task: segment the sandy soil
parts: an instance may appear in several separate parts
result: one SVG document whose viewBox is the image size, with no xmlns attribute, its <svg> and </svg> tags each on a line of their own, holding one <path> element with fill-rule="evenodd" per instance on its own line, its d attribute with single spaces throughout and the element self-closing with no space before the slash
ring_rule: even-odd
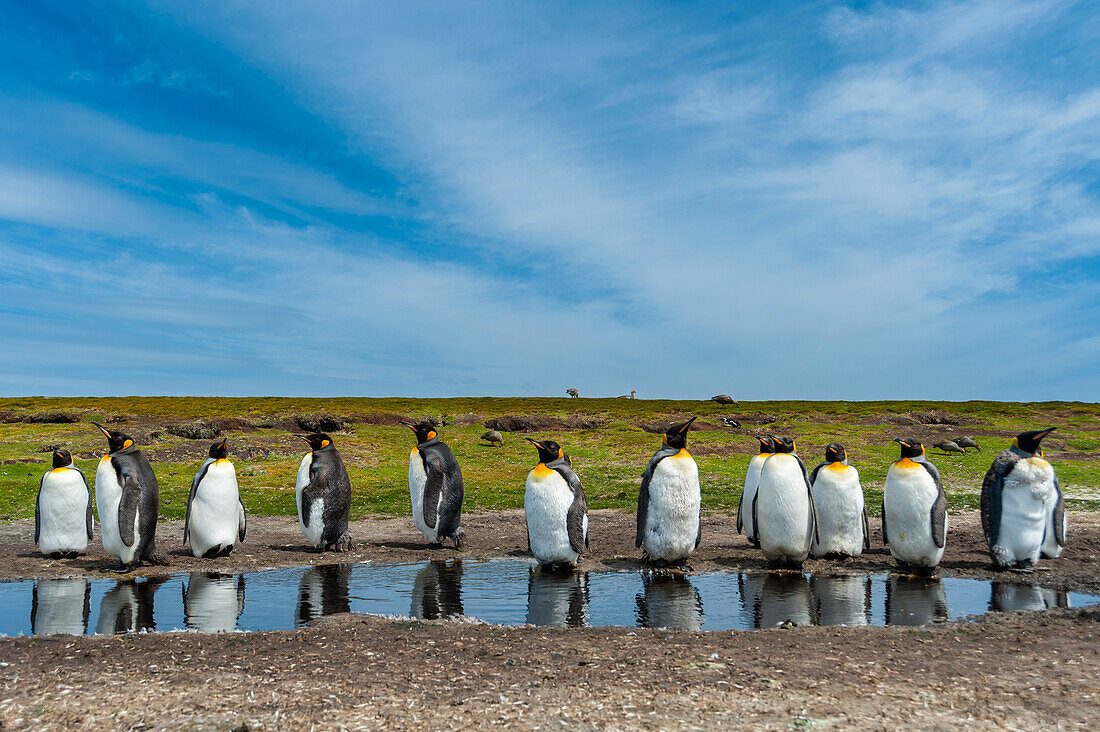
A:
<svg viewBox="0 0 1100 732">
<path fill-rule="evenodd" d="M 114 637 L 55 637 L 0 640 L 0 729 L 216 729 L 457 728 L 496 724 L 527 728 L 852 728 L 871 729 L 1096 727 L 1100 722 L 1100 609 L 990 614 L 977 621 L 920 628 L 805 628 L 703 633 L 622 629 L 505 628 L 465 622 L 392 621 L 356 615 L 332 616 L 305 630 L 215 636 L 172 633 Z M 305 551 L 293 518 L 254 518 L 244 551 L 226 560 L 197 560 L 181 552 L 179 523 L 165 522 L 160 531 L 171 566 L 139 570 L 144 573 L 212 568 L 236 570 L 330 562 L 341 557 Z M 1100 514 L 1073 514 L 1068 555 L 1043 564 L 1049 571 L 998 577 L 1099 593 Z M 98 573 L 111 560 L 98 552 L 81 559 L 52 561 L 33 555 L 27 521 L 0 525 L 0 552 L 9 559 L 2 570 L 6 578 Z M 358 543 L 350 558 L 396 561 L 455 555 L 453 549 L 427 551 L 408 518 L 360 521 L 351 528 Z M 695 571 L 762 567 L 761 555 L 735 535 L 729 517 L 707 516 L 702 549 L 692 562 Z M 617 512 L 594 512 L 591 570 L 628 568 L 637 565 L 632 516 Z M 466 517 L 471 557 L 509 556 L 524 549 L 522 513 L 505 512 Z M 976 513 L 954 515 L 942 575 L 980 577 L 991 575 Z M 893 565 L 876 532 L 871 554 L 839 566 L 840 571 L 882 570 Z M 809 562 L 809 571 L 837 567 L 832 562 Z"/>
</svg>

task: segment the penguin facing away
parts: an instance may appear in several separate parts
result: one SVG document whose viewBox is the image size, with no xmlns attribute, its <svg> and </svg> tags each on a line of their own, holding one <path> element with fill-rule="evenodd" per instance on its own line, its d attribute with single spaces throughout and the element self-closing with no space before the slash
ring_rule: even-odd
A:
<svg viewBox="0 0 1100 732">
<path fill-rule="evenodd" d="M 208 457 L 194 477 L 186 508 L 184 534 L 184 544 L 190 540 L 193 556 L 206 558 L 229 555 L 238 540 L 244 542 L 246 531 L 246 512 L 240 497 L 234 466 L 227 458 L 227 440 L 223 439 L 209 446 Z"/>
<path fill-rule="evenodd" d="M 107 437 L 109 453 L 100 460 L 96 474 L 95 493 L 104 550 L 119 558 L 125 571 L 140 563 L 165 564 L 164 560 L 156 552 L 155 535 L 159 510 L 159 486 L 148 460 L 128 434 L 104 428 L 101 424 L 92 422 Z"/>
<path fill-rule="evenodd" d="M 636 547 L 643 548 L 644 559 L 660 564 L 681 563 L 699 546 L 701 538 L 700 510 L 701 496 L 697 465 L 686 448 L 687 436 L 692 423 L 698 418 L 694 417 L 686 422 L 670 426 L 664 435 L 662 447 L 652 457 L 644 473 L 639 493 L 636 533 Z"/>
<path fill-rule="evenodd" d="M 840 443 L 831 443 L 826 447 L 825 461 L 817 465 L 809 475 L 818 521 L 818 538 L 812 543 L 811 556 L 859 557 L 864 548 L 870 549 L 868 522 L 858 471 L 848 464 L 845 448 Z"/>
<path fill-rule="evenodd" d="M 809 555 L 813 541 L 819 540 L 816 509 L 807 471 L 803 461 L 795 454 L 796 442 L 788 437 L 774 437 L 775 453 L 768 457 L 762 466 L 758 487 L 752 506 L 753 520 L 761 548 L 769 562 L 775 565 L 799 568 Z"/>
<path fill-rule="evenodd" d="M 351 497 L 351 483 L 344 464 L 329 435 L 322 433 L 314 433 L 307 435 L 296 435 L 310 446 L 311 451 L 303 457 L 298 471 L 295 490 L 300 529 L 311 545 L 320 550 L 345 552 L 351 550 L 351 540 L 348 528 Z"/>
<path fill-rule="evenodd" d="M 400 422 L 414 431 L 418 445 L 410 452 L 409 475 L 409 486 L 414 523 L 433 547 L 440 547 L 444 538 L 453 539 L 456 549 L 461 549 L 466 535 L 460 525 L 464 490 L 461 469 L 450 448 L 441 441 L 434 426 L 427 422 L 414 423 Z"/>
<path fill-rule="evenodd" d="M 751 510 L 759 483 L 760 472 L 766 459 L 775 451 L 774 439 L 770 434 L 762 437 L 756 437 L 760 444 L 759 453 L 752 458 L 749 463 L 740 500 L 738 506 L 736 523 L 738 533 L 744 532 L 750 543 L 759 547 L 759 543 Z"/>
<path fill-rule="evenodd" d="M 43 554 L 49 556 L 76 556 L 85 552 L 93 534 L 92 495 L 83 472 L 73 464 L 69 451 L 60 449 L 53 453 L 52 468 L 43 475 L 36 500 L 35 515 L 35 542 Z"/>
<path fill-rule="evenodd" d="M 539 463 L 528 474 L 525 486 L 524 507 L 530 550 L 540 564 L 576 566 L 580 556 L 588 546 L 588 528 L 587 505 L 581 481 L 571 467 L 568 457 L 556 442 L 549 440 L 541 441 L 525 438 L 535 446 L 538 452 Z"/>
<path fill-rule="evenodd" d="M 1049 542 L 1060 552 L 1065 542 L 1065 507 L 1057 477 L 1053 468 L 1042 456 L 1041 441 L 1056 427 L 1024 432 L 1013 438 L 1013 446 L 998 454 L 983 480 L 981 499 L 981 515 L 983 529 L 994 565 L 999 568 L 1028 568 L 1035 564 Z"/>
<path fill-rule="evenodd" d="M 884 485 L 882 525 L 884 542 L 899 565 L 913 569 L 922 574 L 931 574 L 942 559 L 948 527 L 947 502 L 938 471 L 926 458 L 924 447 L 920 440 L 896 438 L 901 448 L 901 458 L 890 465 Z"/>
</svg>

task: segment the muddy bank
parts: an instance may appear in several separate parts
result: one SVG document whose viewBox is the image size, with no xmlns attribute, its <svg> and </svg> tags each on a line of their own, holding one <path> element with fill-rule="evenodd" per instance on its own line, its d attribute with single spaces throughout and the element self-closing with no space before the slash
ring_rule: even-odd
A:
<svg viewBox="0 0 1100 732">
<path fill-rule="evenodd" d="M 363 560 L 399 562 L 460 556 L 454 549 L 430 550 L 409 518 L 380 518 L 353 522 L 350 528 L 356 545 L 350 554 L 319 553 L 306 546 L 295 517 L 250 517 L 247 540 L 230 558 L 196 559 L 182 545 L 182 521 L 162 521 L 158 528 L 158 544 L 169 565 L 136 569 L 135 574 L 144 575 L 212 569 L 228 572 Z M 1041 561 L 1040 570 L 1029 574 L 992 571 L 977 511 L 952 515 L 941 576 L 987 578 L 1041 585 L 1055 589 L 1100 593 L 1100 513 L 1071 513 L 1068 549 L 1062 559 Z M 33 549 L 33 521 L 21 520 L 0 524 L 0 556 L 4 556 L 0 579 L 17 579 L 44 576 L 96 576 L 117 562 L 102 551 L 98 531 L 89 555 L 73 559 L 47 559 Z M 635 516 L 621 511 L 605 510 L 591 512 L 591 547 L 582 567 L 591 571 L 642 569 L 639 550 L 634 548 Z M 736 533 L 735 517 L 721 514 L 705 514 L 702 545 L 689 562 L 694 571 L 766 568 L 762 554 Z M 469 544 L 460 555 L 477 559 L 525 555 L 526 537 L 523 511 L 504 511 L 463 516 Z M 859 558 L 845 561 L 811 560 L 805 564 L 806 571 L 855 572 L 888 571 L 896 566 L 882 543 L 880 522 L 871 519 L 872 549 Z"/>
</svg>

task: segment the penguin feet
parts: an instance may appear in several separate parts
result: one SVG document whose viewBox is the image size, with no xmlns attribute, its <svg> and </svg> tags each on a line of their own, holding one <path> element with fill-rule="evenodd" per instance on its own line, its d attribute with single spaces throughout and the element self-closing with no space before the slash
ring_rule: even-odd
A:
<svg viewBox="0 0 1100 732">
<path fill-rule="evenodd" d="M 461 551 L 464 547 L 466 538 L 466 535 L 463 529 L 459 526 L 452 537 L 456 549 Z"/>
<path fill-rule="evenodd" d="M 154 566 L 166 566 L 170 563 L 164 556 L 154 550 L 142 560 L 142 564 Z"/>
<path fill-rule="evenodd" d="M 121 563 L 119 564 L 110 566 L 103 569 L 102 571 L 117 574 L 127 574 L 133 571 L 134 567 L 132 564 Z"/>
<path fill-rule="evenodd" d="M 438 550 L 443 548 L 443 544 L 442 541 L 438 541 L 434 542 L 429 542 L 428 547 L 431 550 Z"/>
<path fill-rule="evenodd" d="M 329 548 L 330 550 L 338 552 L 349 552 L 352 548 L 352 542 L 349 532 L 344 532 Z"/>
<path fill-rule="evenodd" d="M 222 555 L 222 547 L 219 545 L 215 545 L 207 550 L 202 556 L 203 559 L 208 559 L 215 558 Z"/>
</svg>

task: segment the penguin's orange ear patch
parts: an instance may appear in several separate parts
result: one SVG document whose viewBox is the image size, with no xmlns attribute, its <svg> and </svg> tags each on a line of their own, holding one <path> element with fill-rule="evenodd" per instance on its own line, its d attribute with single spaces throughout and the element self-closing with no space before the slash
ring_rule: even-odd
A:
<svg viewBox="0 0 1100 732">
<path fill-rule="evenodd" d="M 126 449 L 133 445 L 134 444 L 132 439 L 126 439 L 123 444 L 123 448 Z"/>
<path fill-rule="evenodd" d="M 434 431 L 429 431 L 427 435 L 427 439 L 429 440 L 434 439 L 437 435 L 438 434 Z"/>
<path fill-rule="evenodd" d="M 559 448 L 559 452 L 558 457 L 560 459 L 564 458 L 564 453 L 563 449 Z"/>
<path fill-rule="evenodd" d="M 322 440 L 321 444 L 321 448 L 324 448 L 331 444 L 329 440 Z"/>
</svg>

